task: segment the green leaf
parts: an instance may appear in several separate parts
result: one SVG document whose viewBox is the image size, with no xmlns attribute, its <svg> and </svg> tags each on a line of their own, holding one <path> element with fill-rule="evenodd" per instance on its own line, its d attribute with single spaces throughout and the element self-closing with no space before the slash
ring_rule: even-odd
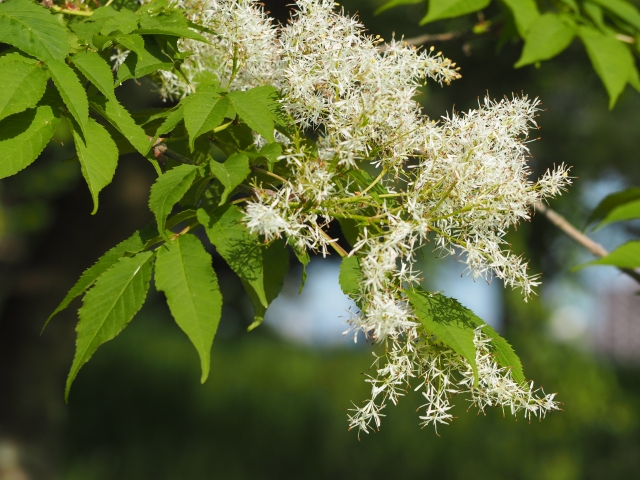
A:
<svg viewBox="0 0 640 480">
<path fill-rule="evenodd" d="M 24 62 L 21 57 L 9 56 L 6 60 L 4 56 L 0 58 L 0 110 L 0 120 L 10 115 L 21 112 L 29 108 L 34 108 L 45 92 L 47 81 L 47 76 L 40 66 L 23 56 Z"/>
<path fill-rule="evenodd" d="M 149 286 L 152 270 L 153 252 L 145 252 L 131 257 L 120 258 L 115 265 L 100 276 L 96 281 L 94 287 L 84 296 L 83 305 L 79 311 L 79 322 L 77 326 L 77 332 L 76 351 L 72 366 L 68 376 L 65 392 L 65 400 L 68 400 L 69 391 L 72 383 L 81 367 L 90 359 L 99 346 L 116 337 L 127 325 L 144 304 Z"/>
<path fill-rule="evenodd" d="M 613 266 L 620 268 L 635 269 L 640 267 L 640 241 L 631 241 L 620 246 L 605 256 L 593 261 L 574 267 L 573 270 L 578 270 L 588 266 L 600 265 Z"/>
<path fill-rule="evenodd" d="M 607 28 L 605 23 L 604 18 L 603 12 L 600 6 L 587 1 L 583 4 L 583 8 L 588 17 L 592 20 L 599 29 L 605 32 Z"/>
<path fill-rule="evenodd" d="M 517 68 L 551 58 L 557 55 L 569 46 L 575 35 L 575 28 L 559 16 L 551 13 L 548 13 L 541 16 L 530 25 L 528 32 L 525 38 L 525 44 L 521 57 L 514 66 Z"/>
<path fill-rule="evenodd" d="M 175 204 L 181 199 L 191 186 L 197 174 L 198 166 L 184 164 L 186 165 L 180 165 L 168 171 L 159 177 L 151 188 L 149 200 L 149 208 L 154 214 L 160 233 L 166 238 L 168 238 L 165 228 L 165 223 L 167 218 Z"/>
<path fill-rule="evenodd" d="M 57 60 L 63 61 L 70 49 L 66 29 L 56 16 L 52 14 L 50 10 L 29 0 L 8 0 L 0 4 L 0 43 L 7 43 L 43 61 Z"/>
<path fill-rule="evenodd" d="M 268 307 L 269 302 L 266 297 L 265 288 L 264 263 L 262 254 L 264 247 L 258 235 L 250 233 L 243 221 L 244 215 L 241 209 L 233 205 L 227 205 L 216 210 L 210 215 L 204 209 L 199 209 L 197 214 L 199 222 L 203 225 L 211 243 L 215 246 L 217 251 L 225 260 L 242 281 L 253 289 L 262 306 Z"/>
<path fill-rule="evenodd" d="M 273 171 L 274 166 L 278 161 L 279 158 L 282 154 L 282 147 L 279 143 L 275 142 L 276 143 L 269 143 L 263 146 L 259 151 L 260 155 L 266 158 L 268 163 L 268 167 L 269 171 Z"/>
<path fill-rule="evenodd" d="M 580 27 L 578 33 L 586 49 L 594 69 L 601 79 L 606 89 L 610 99 L 609 108 L 612 109 L 632 74 L 632 70 L 635 64 L 634 59 L 629 49 L 613 36 L 606 35 L 590 27 Z"/>
<path fill-rule="evenodd" d="M 137 33 L 146 34 L 174 36 L 207 42 L 205 38 L 189 28 L 190 24 L 181 12 L 176 10 L 168 14 L 157 15 L 153 16 L 144 12 L 140 18 L 140 29 Z"/>
<path fill-rule="evenodd" d="M 600 5 L 623 21 L 639 30 L 640 30 L 640 13 L 636 7 L 627 1 L 621 0 L 589 0 L 592 2 Z"/>
<path fill-rule="evenodd" d="M 184 112 L 185 126 L 189 135 L 189 142 L 190 150 L 193 151 L 195 141 L 199 136 L 208 132 L 222 123 L 230 103 L 227 98 L 213 97 L 209 95 L 197 93 L 189 97 L 189 101 L 185 103 Z"/>
<path fill-rule="evenodd" d="M 519 35 L 523 38 L 526 38 L 526 34 L 533 23 L 541 16 L 536 3 L 534 0 L 502 0 L 510 10 L 513 15 Z"/>
<path fill-rule="evenodd" d="M 211 257 L 206 251 L 198 238 L 193 235 L 181 235 L 159 249 L 155 272 L 156 287 L 165 293 L 170 310 L 179 327 L 184 331 L 197 350 L 200 358 L 202 371 L 201 383 L 207 379 L 210 367 L 210 352 L 215 334 L 221 317 L 222 298 L 215 273 L 211 265 Z"/>
<path fill-rule="evenodd" d="M 249 167 L 249 159 L 244 153 L 234 153 L 226 159 L 225 163 L 220 163 L 211 158 L 209 165 L 212 173 L 222 184 L 225 188 L 220 201 L 219 205 L 224 204 L 229 194 L 248 176 L 251 171 Z"/>
<path fill-rule="evenodd" d="M 226 205 L 209 214 L 204 209 L 199 209 L 197 215 L 199 221 L 204 227 L 210 241 L 215 246 L 216 250 L 240 278 L 253 303 L 255 314 L 253 328 L 261 323 L 268 306 L 278 295 L 281 291 L 286 274 L 289 268 L 288 254 L 281 241 L 268 246 L 263 245 L 258 235 L 250 232 L 243 222 L 244 215 L 241 209 L 233 205 Z"/>
<path fill-rule="evenodd" d="M 305 247 L 300 247 L 292 243 L 291 247 L 298 260 L 302 266 L 302 274 L 301 283 L 299 291 L 299 294 L 301 294 L 303 290 L 306 283 L 307 278 L 307 274 L 306 267 L 310 261 L 310 257 L 309 253 Z"/>
<path fill-rule="evenodd" d="M 485 334 L 492 339 L 491 348 L 496 352 L 496 360 L 499 365 L 510 370 L 513 378 L 516 382 L 521 383 L 525 381 L 521 363 L 510 344 L 496 333 L 493 329 L 478 317 L 470 310 L 464 307 L 454 299 L 438 294 L 431 294 L 420 289 L 416 289 L 405 292 L 416 315 L 429 334 L 435 335 L 438 339 L 451 348 L 468 361 L 474 370 L 477 379 L 476 350 L 473 342 L 475 329 L 480 326 Z"/>
<path fill-rule="evenodd" d="M 289 254 L 284 240 L 280 239 L 272 242 L 264 248 L 262 253 L 263 261 L 263 268 L 266 273 L 264 287 L 267 302 L 270 303 L 278 296 L 282 289 L 284 284 L 284 280 L 289 269 Z M 245 289 L 249 295 L 254 307 L 254 320 L 248 328 L 248 332 L 259 326 L 262 322 L 267 309 L 260 303 L 255 292 L 252 288 L 248 288 L 245 282 Z"/>
<path fill-rule="evenodd" d="M 476 359 L 476 350 L 474 342 L 474 329 L 478 326 L 475 321 L 466 314 L 464 307 L 454 300 L 437 294 L 432 296 L 427 292 L 415 290 L 405 292 L 416 315 L 428 334 L 434 335 L 443 343 L 468 361 L 473 370 L 476 384 L 478 380 L 478 375 Z"/>
<path fill-rule="evenodd" d="M 430 0 L 428 13 L 420 22 L 421 25 L 438 20 L 449 18 L 457 17 L 483 9 L 489 5 L 491 0 Z"/>
<path fill-rule="evenodd" d="M 107 98 L 115 101 L 114 82 L 113 76 L 110 65 L 101 56 L 94 52 L 90 51 L 86 51 L 75 55 L 72 58 L 73 63 L 84 76 Z"/>
<path fill-rule="evenodd" d="M 391 0 L 375 10 L 374 15 L 378 15 L 389 9 L 399 6 L 403 5 L 423 3 L 424 0 Z"/>
<path fill-rule="evenodd" d="M 236 91 L 232 92 L 227 96 L 235 109 L 237 114 L 244 123 L 252 129 L 270 142 L 275 142 L 274 133 L 275 123 L 273 115 L 267 100 L 249 91 Z"/>
<path fill-rule="evenodd" d="M 164 121 L 157 130 L 153 142 L 162 135 L 169 133 L 175 129 L 178 124 L 184 120 L 184 105 L 180 104 L 175 110 L 169 111 Z"/>
<path fill-rule="evenodd" d="M 118 158 L 118 149 L 115 143 L 105 128 L 92 119 L 89 119 L 85 133 L 86 144 L 82 139 L 75 123 L 72 123 L 73 129 L 73 135 L 77 153 L 81 166 L 81 170 L 90 190 L 94 204 L 94 208 L 91 214 L 95 214 L 98 208 L 98 195 L 101 190 L 112 181 L 117 166 Z"/>
<path fill-rule="evenodd" d="M 131 78 L 138 78 L 160 70 L 170 71 L 173 67 L 173 61 L 162 51 L 153 37 L 149 36 L 144 38 L 144 50 L 139 50 L 139 46 L 135 47 L 140 51 L 135 50 L 123 44 L 119 36 L 118 41 L 124 46 L 131 49 L 133 53 L 130 53 L 123 64 L 119 67 L 116 83 L 119 84 Z M 130 35 L 126 37 L 134 37 L 134 35 Z"/>
<path fill-rule="evenodd" d="M 126 253 L 138 253 L 144 246 L 144 242 L 140 234 L 137 230 L 133 235 L 109 250 L 99 258 L 97 262 L 83 273 L 76 283 L 69 291 L 61 302 L 47 319 L 43 327 L 43 330 L 54 316 L 68 307 L 73 300 L 82 294 L 94 284 L 98 277 L 108 270 Z"/>
<path fill-rule="evenodd" d="M 580 11 L 580 9 L 576 1 L 577 0 L 559 0 L 574 11 L 572 12 L 579 13 Z"/>
<path fill-rule="evenodd" d="M 131 115 L 115 98 L 109 99 L 99 96 L 95 96 L 90 103 L 91 107 L 102 116 L 118 130 L 135 148 L 143 156 L 147 154 L 151 148 L 152 144 L 149 138 L 142 127 L 136 124 Z"/>
<path fill-rule="evenodd" d="M 46 63 L 52 79 L 70 113 L 78 123 L 82 132 L 86 139 L 89 120 L 88 111 L 89 109 L 87 95 L 75 72 L 64 61 L 51 60 Z"/>
<path fill-rule="evenodd" d="M 353 298 L 355 298 L 359 293 L 363 278 L 358 257 L 354 255 L 351 257 L 344 257 L 341 263 L 339 277 L 339 283 L 343 292 Z"/>
<path fill-rule="evenodd" d="M 510 369 L 513 379 L 520 384 L 524 383 L 526 380 L 521 362 L 514 350 L 507 340 L 500 336 L 490 325 L 486 324 L 482 329 L 483 333 L 492 339 L 491 345 L 495 351 L 497 363 L 501 366 Z M 483 324 L 482 320 L 476 317 L 479 325 Z M 475 314 L 469 310 L 470 314 L 475 316 Z"/>
<path fill-rule="evenodd" d="M 102 27 L 100 31 L 101 34 L 107 36 L 112 34 L 118 31 L 124 34 L 129 34 L 138 28 L 138 24 L 140 17 L 131 11 L 126 9 L 118 11 L 113 10 L 113 14 L 107 14 L 108 16 L 102 24 Z"/>
<path fill-rule="evenodd" d="M 585 228 L 596 221 L 600 223 L 594 228 L 596 230 L 609 223 L 616 221 L 622 221 L 617 219 L 630 215 L 638 207 L 640 200 L 640 188 L 630 188 L 625 190 L 613 193 L 602 200 L 592 212 L 586 222 Z M 624 218 L 624 220 L 640 217 L 640 215 L 637 217 Z"/>
<path fill-rule="evenodd" d="M 33 109 L 29 109 L 23 112 L 15 114 L 0 121 L 0 148 L 3 158 L 0 164 L 0 179 L 13 175 L 31 164 L 42 152 L 52 137 L 59 122 L 58 112 L 54 111 L 50 105 L 43 105 Z"/>
</svg>

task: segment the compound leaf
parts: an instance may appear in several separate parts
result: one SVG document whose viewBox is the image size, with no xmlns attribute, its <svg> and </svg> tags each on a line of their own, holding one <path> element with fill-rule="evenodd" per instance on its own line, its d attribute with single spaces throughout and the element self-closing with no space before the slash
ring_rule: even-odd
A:
<svg viewBox="0 0 640 480">
<path fill-rule="evenodd" d="M 224 163 L 220 163 L 211 158 L 210 163 L 210 168 L 212 173 L 222 184 L 225 187 L 219 205 L 224 204 L 229 194 L 248 176 L 251 171 L 249 167 L 249 158 L 243 153 L 236 152 L 228 157 Z"/>
<path fill-rule="evenodd" d="M 485 8 L 489 5 L 491 0 L 430 0 L 429 5 L 429 9 L 427 15 L 421 20 L 420 25 L 421 25 L 438 20 L 456 17 L 477 11 Z"/>
<path fill-rule="evenodd" d="M 43 105 L 33 109 L 29 109 L 6 118 L 0 122 L 0 150 L 4 158 L 0 162 L 0 178 L 5 178 L 18 172 L 32 163 L 44 149 L 52 137 L 59 122 L 59 118 L 51 106 Z"/>
<path fill-rule="evenodd" d="M 74 139 L 77 153 L 81 166 L 81 170 L 90 190 L 94 204 L 93 215 L 98 210 L 98 195 L 101 190 L 112 181 L 117 166 L 118 158 L 118 150 L 117 146 L 105 128 L 92 119 L 89 119 L 85 132 L 86 145 L 81 137 L 75 123 L 72 122 Z"/>
<path fill-rule="evenodd" d="M 149 208 L 154 214 L 159 230 L 164 237 L 168 238 L 165 228 L 165 223 L 167 218 L 175 204 L 184 196 L 191 186 L 196 176 L 198 168 L 197 166 L 184 164 L 174 168 L 161 175 L 152 186 L 149 199 Z"/>
<path fill-rule="evenodd" d="M 108 270 L 97 279 L 93 288 L 85 295 L 82 306 L 79 311 L 79 321 L 77 328 L 76 352 L 66 385 L 65 397 L 67 401 L 71 385 L 81 367 L 89 360 L 98 347 L 117 336 L 127 325 L 143 305 L 148 291 L 154 254 L 150 252 L 144 252 L 131 257 L 122 257 Z"/>
<path fill-rule="evenodd" d="M 8 0 L 0 4 L 0 43 L 7 43 L 45 62 L 52 60 L 63 61 L 70 49 L 66 29 L 56 16 L 51 13 L 49 9 L 28 0 Z"/>
<path fill-rule="evenodd" d="M 25 57 L 10 55 L 8 58 L 0 57 L 0 99 L 0 120 L 10 115 L 21 112 L 29 108 L 34 108 L 45 92 L 47 81 L 47 76 L 40 66 L 36 63 Z"/>
<path fill-rule="evenodd" d="M 211 258 L 198 238 L 193 235 L 180 235 L 159 249 L 155 272 L 156 287 L 165 293 L 170 310 L 178 326 L 183 330 L 195 347 L 200 357 L 202 373 L 201 383 L 207 379 L 210 368 L 210 352 L 215 334 L 221 317 L 222 298 L 215 273 L 211 265 Z"/>
</svg>

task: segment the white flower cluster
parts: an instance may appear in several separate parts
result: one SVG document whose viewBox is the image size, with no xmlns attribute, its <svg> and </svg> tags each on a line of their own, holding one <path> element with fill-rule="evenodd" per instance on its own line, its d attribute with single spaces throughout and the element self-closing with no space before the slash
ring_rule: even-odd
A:
<svg viewBox="0 0 640 480">
<path fill-rule="evenodd" d="M 470 401 L 483 414 L 486 407 L 498 406 L 514 415 L 522 411 L 525 418 L 529 420 L 533 417 L 544 418 L 547 412 L 559 409 L 554 394 L 545 394 L 541 389 L 535 390 L 533 384 L 521 385 L 514 381 L 510 372 L 496 363 L 491 341 L 482 331 L 482 326 L 475 329 L 474 338 L 476 353 L 477 380 L 471 365 L 466 360 L 449 348 L 420 339 L 401 342 L 397 337 L 392 340 L 384 357 L 377 357 L 375 362 L 377 373 L 375 378 L 370 376 L 367 381 L 372 384 L 372 397 L 364 405 L 353 409 L 354 414 L 349 416 L 350 429 L 356 428 L 362 432 L 368 433 L 369 429 L 380 427 L 381 412 L 389 400 L 395 405 L 413 383 L 419 382 L 415 390 L 421 390 L 426 400 L 424 414 L 419 417 L 423 426 L 434 425 L 436 432 L 438 424 L 447 424 L 454 418 L 450 412 L 453 406 L 450 400 L 453 395 L 467 393 Z M 539 391 L 542 396 L 535 396 Z"/>
<path fill-rule="evenodd" d="M 377 427 L 384 402 L 376 404 L 376 398 L 390 399 L 395 403 L 409 377 L 422 377 L 428 403 L 424 423 L 447 423 L 450 395 L 466 389 L 479 409 L 492 404 L 540 416 L 557 407 L 552 395 L 536 399 L 532 387 L 515 384 L 509 372 L 494 363 L 488 339 L 476 332 L 480 384 L 469 383 L 469 365 L 449 349 L 431 344 L 416 319 L 403 291 L 420 280 L 413 268 L 415 252 L 430 240 L 445 254 L 462 256 L 474 278 L 495 276 L 529 296 L 538 280 L 528 274 L 526 262 L 506 249 L 504 237 L 509 227 L 529 218 L 533 203 L 559 194 L 571 181 L 563 164 L 537 182 L 529 181 L 527 134 L 534 124 L 538 103 L 525 97 L 492 101 L 488 97 L 479 108 L 462 115 L 455 113 L 436 123 L 423 115 L 415 97 L 428 77 L 442 84 L 460 78 L 454 63 L 432 50 L 421 50 L 393 40 L 381 49 L 382 38 L 367 36 L 357 19 L 344 15 L 331 0 L 299 0 L 288 25 L 275 27 L 255 0 L 182 0 L 192 19 L 217 32 L 209 37 L 210 45 L 187 41 L 185 47 L 195 53 L 183 66 L 188 78 L 195 84 L 207 75 L 231 90 L 270 84 L 280 91 L 282 109 L 296 130 L 283 144 L 288 176 L 269 186 L 254 185 L 255 197 L 246 203 L 246 222 L 251 231 L 263 235 L 267 241 L 284 235 L 295 248 L 327 252 L 334 242 L 323 229 L 334 219 L 356 223 L 361 233 L 349 254 L 359 256 L 363 279 L 355 299 L 362 310 L 349 319 L 353 331 L 363 331 L 368 338 L 390 345 L 386 363 L 372 382 L 372 399 L 351 417 L 351 425 L 366 431 L 372 420 Z M 165 95 L 179 97 L 189 90 L 177 77 L 165 76 Z M 375 180 L 367 174 L 376 169 Z"/>
</svg>

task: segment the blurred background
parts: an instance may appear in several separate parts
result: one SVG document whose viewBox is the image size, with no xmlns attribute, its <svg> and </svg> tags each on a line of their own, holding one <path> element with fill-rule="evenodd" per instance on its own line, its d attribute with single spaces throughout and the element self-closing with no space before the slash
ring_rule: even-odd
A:
<svg viewBox="0 0 640 480">
<path fill-rule="evenodd" d="M 69 133 L 62 128 L 44 154 L 32 167 L 0 183 L 0 480 L 53 479 L 83 480 L 264 479 L 300 478 L 367 479 L 397 478 L 574 480 L 636 478 L 640 467 L 640 302 L 636 286 L 612 268 L 598 267 L 571 273 L 570 268 L 591 258 L 539 215 L 508 236 L 513 249 L 530 257 L 532 270 L 543 273 L 539 295 L 525 304 L 518 293 L 503 289 L 500 282 L 472 282 L 459 262 L 437 260 L 427 247 L 421 260 L 427 287 L 455 297 L 504 334 L 520 354 L 527 376 L 550 392 L 557 392 L 563 409 L 542 421 L 529 423 L 494 410 L 478 417 L 459 399 L 451 426 L 420 429 L 417 410 L 422 403 L 419 395 L 410 391 L 397 408 L 388 407 L 380 432 L 361 436 L 347 430 L 347 410 L 370 395 L 363 377 L 373 363 L 372 347 L 342 335 L 350 303 L 337 286 L 339 259 L 314 257 L 308 269 L 309 281 L 302 295 L 298 295 L 301 270 L 294 266 L 280 297 L 274 302 L 261 329 L 246 333 L 253 312 L 239 281 L 220 257 L 213 256 L 225 302 L 223 317 L 213 348 L 211 376 L 204 386 L 199 383 L 199 363 L 194 349 L 172 320 L 161 296 L 151 291 L 144 309 L 118 338 L 100 348 L 75 381 L 68 405 L 63 402 L 64 381 L 73 356 L 77 304 L 55 318 L 41 336 L 43 322 L 82 272 L 105 251 L 153 219 L 146 205 L 148 190 L 156 174 L 143 157 L 122 157 L 114 182 L 101 193 L 100 211 L 91 217 L 90 197 L 76 163 L 64 161 L 74 155 Z M 522 45 L 500 44 L 492 34 L 433 44 L 460 65 L 463 78 L 445 89 L 431 83 L 420 98 L 431 118 L 475 107 L 484 94 L 497 98 L 514 93 L 542 98 L 539 139 L 531 144 L 533 170 L 538 176 L 555 163 L 573 164 L 574 188 L 550 205 L 581 229 L 589 212 L 605 195 L 628 186 L 640 186 L 640 94 L 627 90 L 614 110 L 608 112 L 605 92 L 580 45 L 575 44 L 556 59 L 537 68 L 512 69 Z M 386 38 L 472 29 L 472 17 L 417 27 L 425 6 L 411 5 L 373 16 L 381 0 L 344 0 L 344 9 L 360 16 L 370 32 Z M 132 109 L 160 105 L 151 83 L 129 81 L 119 92 L 121 101 Z M 592 237 L 610 249 L 640 234 L 640 225 L 627 224 L 604 228 Z M 287 19 L 286 1 L 271 0 L 265 7 L 283 22 Z"/>
</svg>

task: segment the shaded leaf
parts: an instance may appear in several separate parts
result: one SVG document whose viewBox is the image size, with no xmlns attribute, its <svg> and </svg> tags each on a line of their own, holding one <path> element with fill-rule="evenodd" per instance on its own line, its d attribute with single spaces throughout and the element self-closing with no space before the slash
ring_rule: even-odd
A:
<svg viewBox="0 0 640 480">
<path fill-rule="evenodd" d="M 185 126 L 189 135 L 189 142 L 190 150 L 193 151 L 195 141 L 199 136 L 208 132 L 222 123 L 230 103 L 227 98 L 214 97 L 210 95 L 196 93 L 189 97 L 189 101 L 185 102 L 184 111 Z"/>
<path fill-rule="evenodd" d="M 612 266 L 620 268 L 635 269 L 640 267 L 640 241 L 631 241 L 620 246 L 605 256 L 593 261 L 574 267 L 574 270 L 578 270 L 585 267 L 597 265 Z"/>
<path fill-rule="evenodd" d="M 131 11 L 125 8 L 118 11 L 113 10 L 113 14 L 105 12 L 105 20 L 102 24 L 100 32 L 103 35 L 111 35 L 118 31 L 124 34 L 129 34 L 138 28 L 138 24 L 140 17 Z"/>
<path fill-rule="evenodd" d="M 384 4 L 375 10 L 374 14 L 377 15 L 389 9 L 399 6 L 403 5 L 423 3 L 424 0 L 391 0 Z"/>
<path fill-rule="evenodd" d="M 483 9 L 487 7 L 491 0 L 430 0 L 429 5 L 429 9 L 427 15 L 420 21 L 420 25 L 442 19 L 457 17 Z"/>
<path fill-rule="evenodd" d="M 7 43 L 45 62 L 52 60 L 63 61 L 70 49 L 66 29 L 48 9 L 29 0 L 7 0 L 0 4 L 0 43 Z"/>
<path fill-rule="evenodd" d="M 170 310 L 176 322 L 189 338 L 199 354 L 202 372 L 201 383 L 207 379 L 210 368 L 210 352 L 215 334 L 221 317 L 222 298 L 215 273 L 211 265 L 211 257 L 206 251 L 198 238 L 193 235 L 181 235 L 159 249 L 155 272 L 156 287 L 165 293 Z"/>
<path fill-rule="evenodd" d="M 220 163 L 211 158 L 209 165 L 212 173 L 222 184 L 225 188 L 220 201 L 219 205 L 224 204 L 229 194 L 248 176 L 251 171 L 249 167 L 249 158 L 243 153 L 234 153 L 228 157 L 224 163 Z"/>
<path fill-rule="evenodd" d="M 167 218 L 175 204 L 181 199 L 191 186 L 197 174 L 198 167 L 191 165 L 180 165 L 159 176 L 151 188 L 149 200 L 149 208 L 154 214 L 160 233 L 166 238 L 168 238 L 165 228 L 165 223 Z"/>
<path fill-rule="evenodd" d="M 0 57 L 0 120 L 10 115 L 21 112 L 29 108 L 34 108 L 45 92 L 47 81 L 47 76 L 40 66 L 35 62 L 25 57 L 11 55 L 6 57 Z"/>
<path fill-rule="evenodd" d="M 92 286 L 99 276 L 108 270 L 126 253 L 138 253 L 144 246 L 144 242 L 139 232 L 135 232 L 132 236 L 120 243 L 103 254 L 93 266 L 85 270 L 74 286 L 70 290 L 61 302 L 47 319 L 43 327 L 43 331 L 53 316 L 67 308 L 70 303 Z"/>
<path fill-rule="evenodd" d="M 180 104 L 177 108 L 171 111 L 166 114 L 166 118 L 157 130 L 154 138 L 154 142 L 162 135 L 169 133 L 175 129 L 178 124 L 184 120 L 184 105 Z"/>
<path fill-rule="evenodd" d="M 152 271 L 152 262 L 154 254 L 150 252 L 144 252 L 131 257 L 120 258 L 115 265 L 104 273 L 97 279 L 93 288 L 85 295 L 82 306 L 79 311 L 80 318 L 77 328 L 76 352 L 71 369 L 68 376 L 65 392 L 65 399 L 68 400 L 69 391 L 72 383 L 81 367 L 88 361 L 99 346 L 114 338 L 125 328 L 142 306 L 146 298 Z"/>
<path fill-rule="evenodd" d="M 272 299 L 268 300 L 265 291 L 265 277 L 263 252 L 265 248 L 257 234 L 252 234 L 243 221 L 244 215 L 241 209 L 233 205 L 225 205 L 224 207 L 217 209 L 209 215 L 204 209 L 198 209 L 198 221 L 203 225 L 210 240 L 218 252 L 245 284 L 253 290 L 261 305 L 266 308 Z"/>
<path fill-rule="evenodd" d="M 88 111 L 89 109 L 87 95 L 75 72 L 64 61 L 50 60 L 47 64 L 51 77 L 67 108 L 80 127 L 81 130 L 86 139 L 89 120 Z"/>
<path fill-rule="evenodd" d="M 162 51 L 155 40 L 151 35 L 144 38 L 144 49 L 140 51 L 139 45 L 135 46 L 138 52 L 123 43 L 119 36 L 118 41 L 124 46 L 133 50 L 127 57 L 125 61 L 119 68 L 116 82 L 121 83 L 131 78 L 138 78 L 154 72 L 158 70 L 170 71 L 173 67 L 173 60 Z M 134 37 L 134 35 L 130 35 L 127 37 Z"/>
<path fill-rule="evenodd" d="M 569 46 L 575 35 L 575 29 L 570 23 L 563 21 L 557 14 L 547 13 L 537 18 L 530 26 L 527 34 L 525 38 L 525 43 L 521 57 L 514 66 L 517 68 L 551 58 L 557 55 Z"/>
<path fill-rule="evenodd" d="M 274 142 L 275 119 L 268 103 L 268 98 L 255 94 L 250 91 L 236 91 L 229 93 L 228 97 L 240 119 L 248 126 L 270 142 Z"/>
<path fill-rule="evenodd" d="M 632 74 L 635 63 L 634 59 L 629 49 L 621 42 L 612 36 L 606 35 L 590 27 L 580 27 L 578 31 L 580 38 L 584 44 L 594 69 L 601 79 L 606 89 L 609 96 L 609 108 L 612 109 Z"/>
<path fill-rule="evenodd" d="M 101 190 L 111 182 L 117 166 L 118 158 L 118 148 L 106 129 L 91 118 L 90 118 L 85 131 L 85 135 L 86 145 L 81 137 L 75 123 L 72 123 L 73 129 L 73 134 L 76 150 L 81 166 L 81 170 L 90 190 L 94 204 L 94 208 L 91 214 L 95 214 L 98 208 L 98 195 Z"/>
<path fill-rule="evenodd" d="M 52 137 L 59 122 L 58 114 L 50 105 L 43 105 L 33 109 L 29 109 L 23 112 L 15 114 L 0 121 L 0 150 L 3 156 L 0 166 L 0 178 L 5 178 L 18 172 L 32 163 L 44 149 Z"/>
<path fill-rule="evenodd" d="M 275 143 L 269 143 L 263 146 L 259 151 L 260 155 L 266 158 L 268 163 L 268 167 L 269 171 L 273 171 L 274 164 L 278 162 L 278 158 L 282 155 L 282 146 L 277 142 Z"/>
<path fill-rule="evenodd" d="M 496 354 L 496 362 L 502 367 L 509 369 L 515 382 L 521 383 L 525 381 L 521 363 L 510 344 L 496 333 L 493 329 L 472 312 L 454 299 L 438 294 L 431 294 L 420 289 L 415 289 L 405 292 L 415 313 L 427 332 L 433 335 L 468 361 L 474 370 L 477 379 L 477 367 L 475 359 L 476 351 L 474 343 L 474 331 L 477 327 L 482 326 L 482 331 L 492 340 L 491 347 Z"/>
</svg>

